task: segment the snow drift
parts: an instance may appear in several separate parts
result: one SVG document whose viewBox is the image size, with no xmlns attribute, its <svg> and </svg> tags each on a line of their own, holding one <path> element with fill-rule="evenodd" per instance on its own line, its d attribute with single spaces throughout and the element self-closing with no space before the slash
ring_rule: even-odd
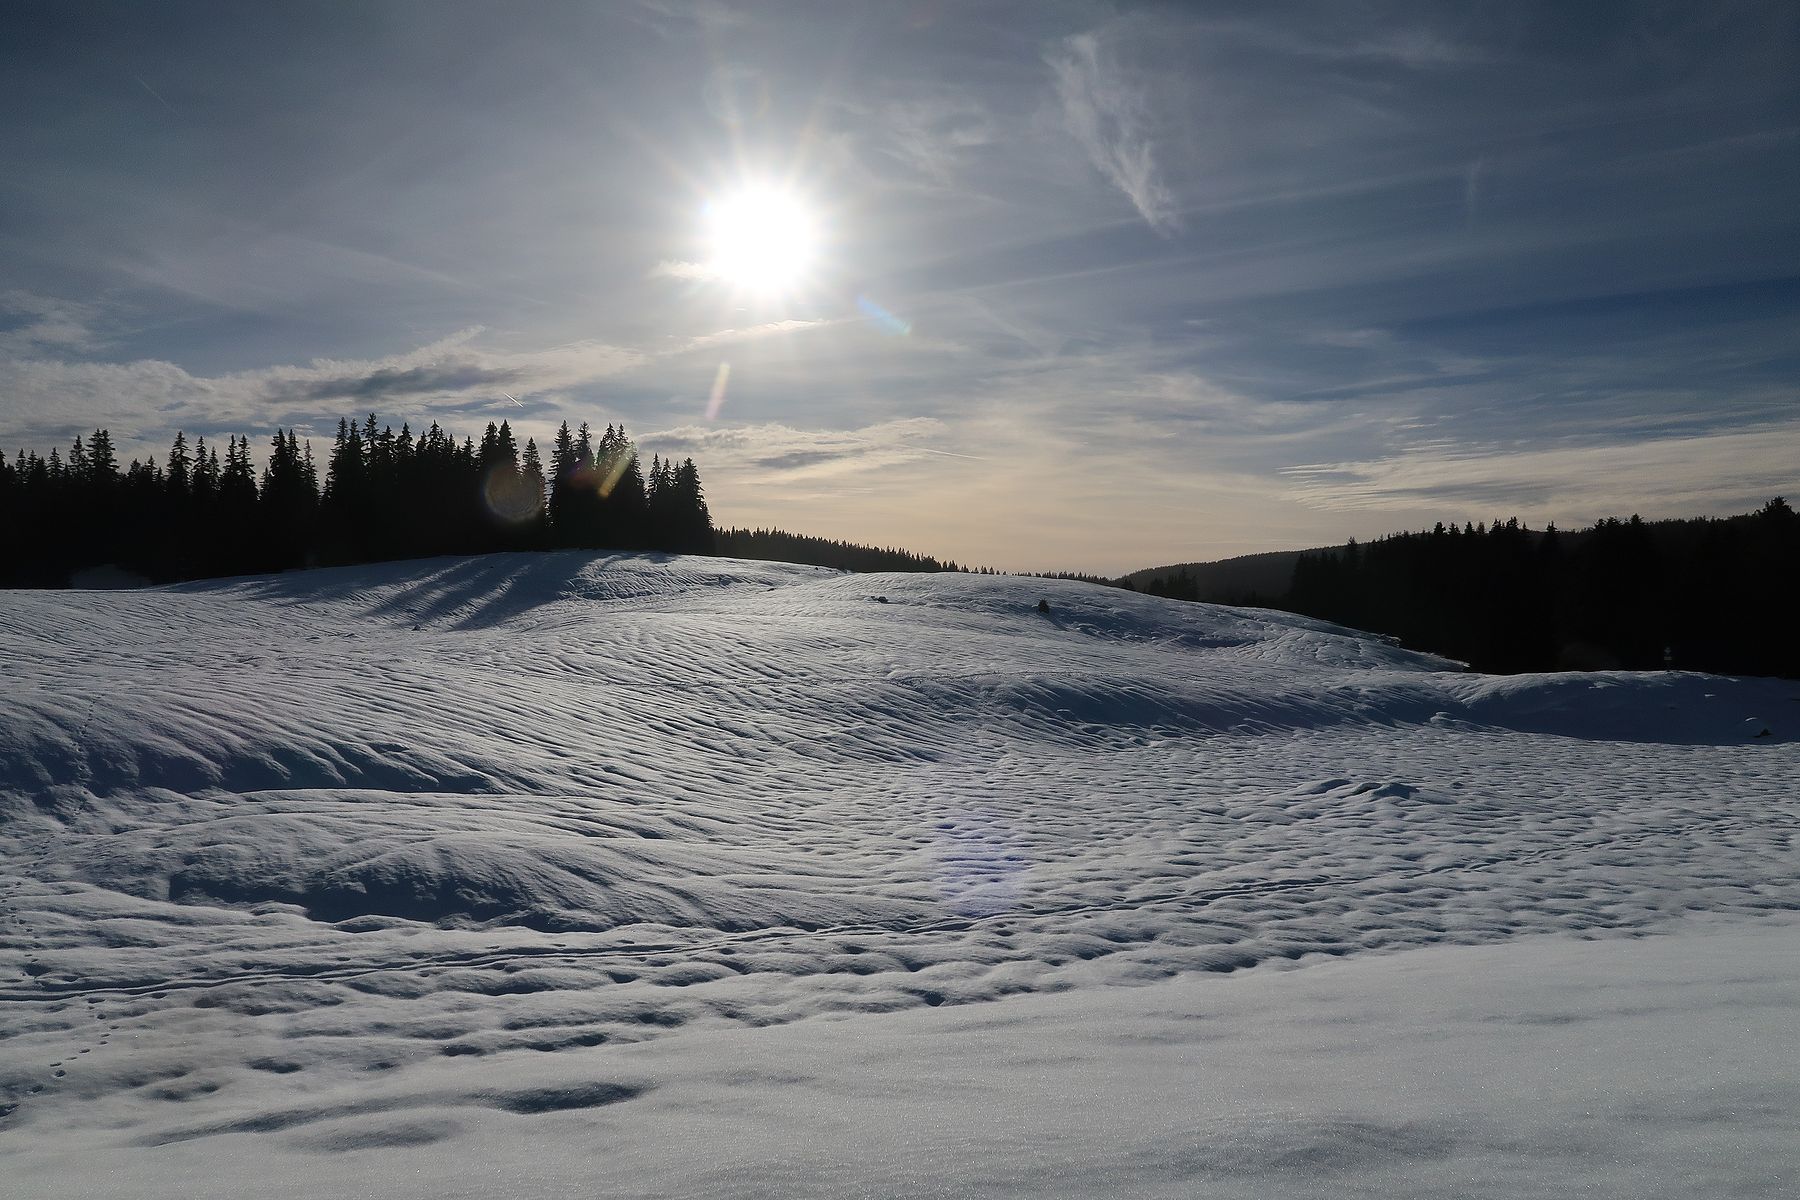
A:
<svg viewBox="0 0 1800 1200">
<path fill-rule="evenodd" d="M 631 1107 L 650 1075 L 590 1070 L 631 1042 L 676 1044 L 828 1014 L 885 1014 L 1034 993 L 1105 997 L 1096 987 L 1415 947 L 1504 943 L 1524 935 L 1646 934 L 1687 919 L 1771 920 L 1800 906 L 1794 838 L 1800 823 L 1800 684 L 1675 674 L 1481 677 L 1374 637 L 1282 613 L 1181 604 L 1073 583 L 975 576 L 849 576 L 781 563 L 555 554 L 396 564 L 143 590 L 0 595 L 0 1155 L 55 1131 L 149 1155 L 251 1135 L 295 1151 L 390 1151 L 448 1141 L 480 1111 L 520 1116 Z"/>
</svg>

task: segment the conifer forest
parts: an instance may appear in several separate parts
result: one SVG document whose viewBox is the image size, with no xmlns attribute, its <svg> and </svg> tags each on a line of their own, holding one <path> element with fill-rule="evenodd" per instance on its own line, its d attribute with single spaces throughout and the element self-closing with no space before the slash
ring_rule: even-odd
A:
<svg viewBox="0 0 1800 1200">
<path fill-rule="evenodd" d="M 342 419 L 323 465 L 293 431 L 276 430 L 259 474 L 247 437 L 229 436 L 223 448 L 178 432 L 164 462 L 136 460 L 121 468 L 109 431 L 103 428 L 45 456 L 22 450 L 10 460 L 0 453 L 0 586 L 62 586 L 84 569 L 107 565 L 159 582 L 407 558 L 526 549 L 597 548 L 710 553 L 714 533 L 698 469 L 693 461 L 653 458 L 647 469 L 622 428 L 559 427 L 547 463 L 533 439 L 520 448 L 507 422 L 488 424 L 480 441 L 455 439 L 435 422 L 419 436 L 404 424 L 397 433 L 372 414 L 360 423 Z"/>
</svg>

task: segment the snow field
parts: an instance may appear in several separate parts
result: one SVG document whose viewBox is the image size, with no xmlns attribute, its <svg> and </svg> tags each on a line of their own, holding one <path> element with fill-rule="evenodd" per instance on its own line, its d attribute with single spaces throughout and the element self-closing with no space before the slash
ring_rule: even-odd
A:
<svg viewBox="0 0 1800 1200">
<path fill-rule="evenodd" d="M 1369 972 L 1406 947 L 1503 946 L 1525 935 L 1647 935 L 1705 922 L 1767 922 L 1800 907 L 1800 684 L 1671 674 L 1478 677 L 1371 637 L 1285 614 L 1184 605 L 1071 583 L 972 576 L 848 576 L 784 564 L 560 554 L 396 564 L 133 592 L 9 593 L 0 601 L 0 1156 L 32 1143 L 139 1151 L 136 1161 L 204 1163 L 246 1137 L 298 1158 L 488 1144 L 518 1122 L 624 1122 L 659 1103 L 655 1063 L 684 1064 L 695 1111 L 705 1112 L 706 1045 L 755 1057 L 761 1028 L 832 1015 L 878 1039 L 926 1018 L 900 1010 L 1077 1013 L 1122 1001 L 1105 983 L 1192 985 L 1245 967 L 1334 956 Z"/>
</svg>

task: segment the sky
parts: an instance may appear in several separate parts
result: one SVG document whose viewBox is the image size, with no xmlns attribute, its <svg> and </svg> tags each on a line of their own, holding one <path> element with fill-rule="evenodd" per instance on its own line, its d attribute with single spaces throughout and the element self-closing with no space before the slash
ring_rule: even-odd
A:
<svg viewBox="0 0 1800 1200">
<path fill-rule="evenodd" d="M 322 451 L 342 415 L 475 435 L 500 419 L 544 445 L 558 422 L 623 423 L 642 451 L 697 459 L 717 521 L 878 543 L 1001 568 L 1109 573 L 1515 514 L 1530 524 L 1740 512 L 1800 486 L 1800 8 L 1792 3 L 1023 3 L 600 3 L 114 4 L 12 0 L 0 15 L 0 447 L 43 451 L 104 425 L 129 456 L 164 455 L 176 429 L 213 439 L 296 428 Z"/>
</svg>

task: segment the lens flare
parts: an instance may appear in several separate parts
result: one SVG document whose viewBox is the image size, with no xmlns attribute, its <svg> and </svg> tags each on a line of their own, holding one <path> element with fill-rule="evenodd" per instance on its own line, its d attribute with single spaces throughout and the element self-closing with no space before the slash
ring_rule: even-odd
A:
<svg viewBox="0 0 1800 1200">
<path fill-rule="evenodd" d="M 489 513 L 498 520 L 510 524 L 522 523 L 536 516 L 542 503 L 542 495 L 533 497 L 531 485 L 514 470 L 503 465 L 498 465 L 489 470 L 482 481 L 482 496 Z"/>
<path fill-rule="evenodd" d="M 627 443 L 610 461 L 604 461 L 599 464 L 600 469 L 596 471 L 598 492 L 604 498 L 609 497 L 625 473 L 636 459 L 636 447 Z"/>
<path fill-rule="evenodd" d="M 903 336 L 911 333 L 911 325 L 866 295 L 859 295 L 856 299 L 856 305 L 859 311 L 880 329 L 892 335 Z"/>
<path fill-rule="evenodd" d="M 730 372 L 730 365 L 728 361 L 721 361 L 712 385 L 706 411 L 706 418 L 709 422 L 716 420 L 725 402 Z"/>
<path fill-rule="evenodd" d="M 968 917 L 994 916 L 1015 909 L 1020 898 L 1022 878 L 1029 868 L 1029 861 L 1016 845 L 1002 817 L 989 811 L 975 810 L 953 815 L 936 823 L 936 886 L 946 905 L 958 915 Z"/>
</svg>

